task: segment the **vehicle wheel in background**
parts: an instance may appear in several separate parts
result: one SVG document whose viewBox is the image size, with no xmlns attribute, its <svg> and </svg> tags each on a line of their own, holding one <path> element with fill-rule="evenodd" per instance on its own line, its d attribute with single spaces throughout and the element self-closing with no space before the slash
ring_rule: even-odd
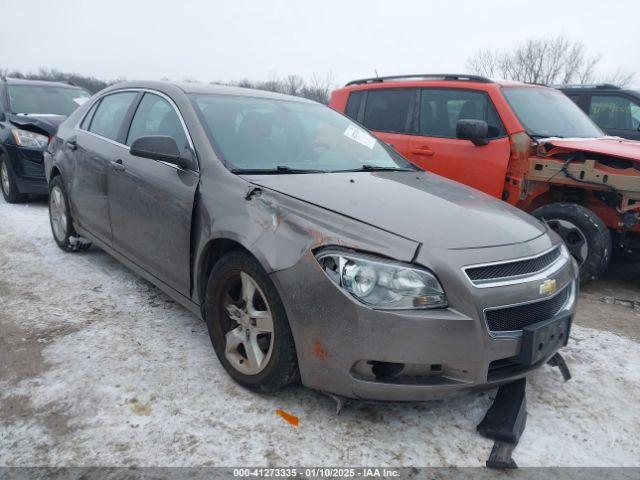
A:
<svg viewBox="0 0 640 480">
<path fill-rule="evenodd" d="M 74 228 L 63 183 L 60 176 L 56 176 L 51 181 L 49 187 L 49 206 L 50 222 L 54 239 L 59 247 L 66 251 L 76 251 L 88 249 L 92 243 L 78 236 Z"/>
<path fill-rule="evenodd" d="M 221 363 L 232 378 L 245 387 L 266 392 L 274 391 L 297 380 L 299 376 L 295 346 L 284 307 L 274 284 L 257 261 L 246 252 L 235 251 L 227 254 L 214 265 L 208 280 L 205 301 L 204 314 L 212 344 Z"/>
<path fill-rule="evenodd" d="M 0 188 L 2 191 L 3 196 L 6 202 L 11 203 L 19 203 L 24 201 L 28 197 L 24 194 L 19 193 L 13 174 L 6 163 L 4 155 L 0 154 Z"/>
<path fill-rule="evenodd" d="M 563 239 L 569 251 L 576 260 L 580 269 L 580 278 L 582 282 L 598 278 L 606 270 L 611 258 L 612 248 L 611 233 L 604 223 L 595 213 L 581 205 L 570 203 L 552 203 L 541 207 L 533 211 L 532 214 L 543 221 Z"/>
</svg>

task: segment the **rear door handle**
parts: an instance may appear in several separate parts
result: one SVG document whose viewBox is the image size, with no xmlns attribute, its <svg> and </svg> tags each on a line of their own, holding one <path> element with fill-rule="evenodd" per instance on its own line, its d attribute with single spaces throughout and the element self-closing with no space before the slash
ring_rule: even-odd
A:
<svg viewBox="0 0 640 480">
<path fill-rule="evenodd" d="M 121 172 L 126 170 L 126 168 L 124 165 L 122 160 L 120 159 L 118 159 L 118 160 L 110 162 L 112 167 L 114 171 Z"/>
<path fill-rule="evenodd" d="M 69 140 L 65 142 L 67 146 L 70 150 L 76 150 L 77 148 L 77 144 L 76 140 Z"/>
<path fill-rule="evenodd" d="M 416 148 L 411 150 L 411 153 L 415 155 L 429 156 L 433 156 L 434 155 L 434 151 L 429 147 L 427 146 L 423 146 L 425 147 Z"/>
</svg>

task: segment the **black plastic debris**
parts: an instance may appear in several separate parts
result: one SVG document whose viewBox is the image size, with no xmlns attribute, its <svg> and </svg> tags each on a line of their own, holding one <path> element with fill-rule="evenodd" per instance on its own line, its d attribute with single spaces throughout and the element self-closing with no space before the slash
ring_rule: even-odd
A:
<svg viewBox="0 0 640 480">
<path fill-rule="evenodd" d="M 500 469 L 517 468 L 517 464 L 513 461 L 512 454 L 525 428 L 527 415 L 526 408 L 526 379 L 522 379 L 499 387 L 495 400 L 483 419 L 477 427 L 478 432 L 485 437 L 495 441 L 489 458 L 486 462 L 487 467 Z"/>
<path fill-rule="evenodd" d="M 556 353 L 547 363 L 553 367 L 558 367 L 562 375 L 565 382 L 566 382 L 572 378 L 570 371 L 564 359 L 560 353 Z"/>
</svg>

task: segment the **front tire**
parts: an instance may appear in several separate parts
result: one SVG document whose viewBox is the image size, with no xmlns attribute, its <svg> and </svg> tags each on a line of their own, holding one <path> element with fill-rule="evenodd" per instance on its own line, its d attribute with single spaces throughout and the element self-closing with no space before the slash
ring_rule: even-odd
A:
<svg viewBox="0 0 640 480">
<path fill-rule="evenodd" d="M 612 244 L 610 231 L 601 219 L 592 211 L 580 205 L 572 203 L 553 203 L 540 207 L 531 213 L 544 222 L 562 238 L 571 254 L 575 258 L 580 270 L 580 280 L 583 282 L 596 279 L 605 271 L 610 262 L 612 250 Z"/>
<path fill-rule="evenodd" d="M 50 222 L 54 239 L 57 245 L 65 251 L 70 252 L 88 249 L 92 244 L 81 237 L 79 237 L 74 228 L 64 185 L 60 176 L 56 176 L 51 181 L 49 187 L 49 206 Z"/>
<path fill-rule="evenodd" d="M 296 350 L 284 307 L 275 286 L 259 263 L 247 252 L 235 251 L 223 256 L 214 266 L 208 279 L 204 309 L 204 314 L 212 344 L 221 363 L 230 376 L 244 387 L 254 390 L 268 392 L 277 390 L 299 379 Z"/>
<path fill-rule="evenodd" d="M 26 200 L 27 195 L 19 193 L 14 176 L 8 165 L 4 155 L 0 154 L 0 189 L 4 198 L 7 203 L 20 203 Z"/>
</svg>

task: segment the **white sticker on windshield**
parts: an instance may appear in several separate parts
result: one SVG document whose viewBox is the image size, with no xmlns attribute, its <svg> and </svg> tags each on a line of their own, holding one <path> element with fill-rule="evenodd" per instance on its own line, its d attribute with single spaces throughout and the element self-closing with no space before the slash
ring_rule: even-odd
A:
<svg viewBox="0 0 640 480">
<path fill-rule="evenodd" d="M 78 97 L 76 98 L 72 98 L 74 99 L 72 100 L 80 106 L 84 104 L 88 99 L 87 97 Z"/>
<path fill-rule="evenodd" d="M 359 128 L 354 125 L 350 125 L 345 129 L 344 135 L 349 138 L 372 150 L 377 140 L 371 135 L 363 130 Z"/>
</svg>

